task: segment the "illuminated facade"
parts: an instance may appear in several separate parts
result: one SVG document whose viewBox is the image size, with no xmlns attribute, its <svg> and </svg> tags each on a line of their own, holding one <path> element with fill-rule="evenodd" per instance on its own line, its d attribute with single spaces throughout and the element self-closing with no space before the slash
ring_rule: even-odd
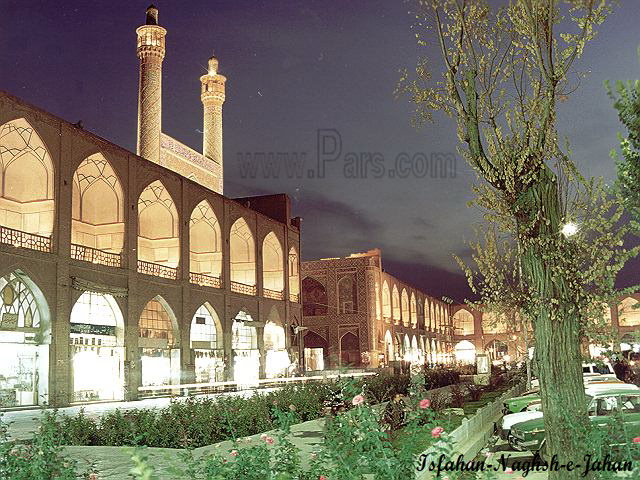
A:
<svg viewBox="0 0 640 480">
<path fill-rule="evenodd" d="M 284 376 L 291 360 L 290 326 L 301 319 L 299 262 L 300 220 L 291 217 L 288 196 L 278 195 L 233 199 L 222 196 L 221 110 L 224 99 L 224 79 L 212 70 L 203 77 L 202 95 L 205 115 L 204 156 L 195 152 L 160 132 L 160 78 L 165 30 L 157 25 L 157 10 L 149 7 L 146 24 L 137 30 L 140 74 L 138 156 L 7 94 L 0 91 L 0 157 L 2 178 L 0 200 L 0 408 L 46 404 L 58 406 L 97 400 L 132 400 L 155 392 L 170 393 L 164 386 L 233 380 L 246 385 L 259 378 Z M 216 95 L 209 99 L 209 85 Z"/>
<path fill-rule="evenodd" d="M 365 253 L 353 254 L 348 257 L 307 261 L 302 263 L 303 340 L 306 370 L 319 370 L 340 366 L 373 367 L 388 365 L 393 361 L 404 360 L 414 363 L 446 363 L 453 360 L 450 307 L 447 303 L 436 299 L 383 271 L 380 250 L 376 249 Z"/>
<path fill-rule="evenodd" d="M 452 309 L 456 359 L 463 363 L 472 363 L 476 353 L 486 353 L 495 363 L 505 359 L 516 360 L 523 358 L 526 350 L 525 338 L 521 323 L 516 315 L 499 316 L 489 312 L 482 312 L 471 308 L 465 305 L 454 305 Z M 619 344 L 606 346 L 584 345 L 586 354 L 588 350 L 593 357 L 597 357 L 602 349 L 612 347 L 615 351 L 640 353 L 640 347 L 633 335 L 640 327 L 640 294 L 635 294 L 620 298 L 617 304 L 603 305 L 605 322 L 618 334 Z M 533 332 L 529 329 L 528 338 L 529 344 L 533 345 Z"/>
</svg>

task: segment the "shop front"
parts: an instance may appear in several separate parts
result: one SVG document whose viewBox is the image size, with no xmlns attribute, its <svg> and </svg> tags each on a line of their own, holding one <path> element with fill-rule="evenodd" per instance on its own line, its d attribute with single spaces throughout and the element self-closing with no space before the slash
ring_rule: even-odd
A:
<svg viewBox="0 0 640 480">
<path fill-rule="evenodd" d="M 258 385 L 260 366 L 260 355 L 257 344 L 257 334 L 255 324 L 251 315 L 244 311 L 240 311 L 234 320 L 232 331 L 232 346 L 234 358 L 234 379 L 240 388 L 246 388 Z"/>
<path fill-rule="evenodd" d="M 41 292 L 24 273 L 16 271 L 0 279 L 0 407 L 16 407 L 36 405 L 47 403 L 48 395 L 49 340 L 50 336 L 48 329 L 48 307 Z"/>
<path fill-rule="evenodd" d="M 80 402 L 110 400 L 122 400 L 124 396 L 124 324 L 121 312 L 115 300 L 111 295 L 89 292 L 84 292 L 73 307 L 70 320 L 70 352 L 71 358 L 73 402 Z"/>
<path fill-rule="evenodd" d="M 190 336 L 190 345 L 192 350 L 193 362 L 195 369 L 195 383 L 210 383 L 224 381 L 224 352 L 221 345 L 222 339 L 222 332 L 220 326 L 220 322 L 216 312 L 209 304 L 203 304 L 196 312 L 192 320 Z"/>
</svg>

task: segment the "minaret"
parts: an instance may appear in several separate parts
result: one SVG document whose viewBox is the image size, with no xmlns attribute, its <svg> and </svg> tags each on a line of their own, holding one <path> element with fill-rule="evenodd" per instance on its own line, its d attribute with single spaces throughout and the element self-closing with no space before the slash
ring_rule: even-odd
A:
<svg viewBox="0 0 640 480">
<path fill-rule="evenodd" d="M 146 24 L 137 28 L 137 55 L 140 60 L 139 93 L 138 100 L 138 123 L 137 154 L 156 163 L 160 163 L 161 110 L 162 61 L 165 55 L 165 41 L 166 29 L 158 25 L 158 10 L 154 5 L 150 5 L 146 12 Z"/>
<path fill-rule="evenodd" d="M 201 100 L 203 104 L 204 112 L 203 145 L 203 155 L 211 159 L 220 165 L 220 185 L 221 189 L 219 193 L 222 193 L 223 179 L 223 161 L 222 138 L 222 107 L 225 100 L 225 87 L 226 77 L 217 73 L 218 67 L 218 61 L 213 55 L 208 62 L 208 73 L 200 78 L 201 84 Z"/>
</svg>

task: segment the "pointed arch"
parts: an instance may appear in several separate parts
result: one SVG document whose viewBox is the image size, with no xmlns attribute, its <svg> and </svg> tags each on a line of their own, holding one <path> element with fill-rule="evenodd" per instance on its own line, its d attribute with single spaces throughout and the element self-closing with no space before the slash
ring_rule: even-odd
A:
<svg viewBox="0 0 640 480">
<path fill-rule="evenodd" d="M 355 276 L 352 274 L 347 274 L 338 280 L 337 286 L 338 308 L 338 313 L 343 314 L 352 314 L 357 312 L 357 290 Z"/>
<path fill-rule="evenodd" d="M 393 340 L 391 333 L 389 330 L 387 330 L 384 337 L 385 348 L 385 352 L 387 361 L 391 361 L 395 360 L 395 358 Z"/>
<path fill-rule="evenodd" d="M 400 298 L 398 290 L 396 285 L 394 284 L 392 291 L 392 305 L 393 319 L 395 324 L 399 324 L 401 320 L 401 315 Z"/>
<path fill-rule="evenodd" d="M 142 192 L 138 200 L 138 260 L 174 268 L 178 267 L 180 254 L 179 231 L 179 217 L 174 201 L 160 180 L 156 180 L 147 186 Z"/>
<path fill-rule="evenodd" d="M 34 127 L 23 117 L 8 122 L 0 126 L 0 173 L 1 177 L 0 214 L 0 225 L 24 232 L 50 238 L 53 229 L 54 217 L 54 168 L 50 153 Z M 20 246 L 33 248 L 28 243 Z"/>
<path fill-rule="evenodd" d="M 72 309 L 70 317 L 70 339 L 73 399 L 77 402 L 92 400 L 122 400 L 124 396 L 124 321 L 122 313 L 114 297 L 108 294 L 85 291 L 78 299 Z"/>
<path fill-rule="evenodd" d="M 230 251 L 231 273 L 231 281 L 235 283 L 251 286 L 256 286 L 255 241 L 250 228 L 244 218 L 240 217 L 232 225 L 230 231 Z"/>
<path fill-rule="evenodd" d="M 19 269 L 0 277 L 0 350 L 3 355 L 0 365 L 0 376 L 10 380 L 11 385 L 21 384 L 20 394 L 11 386 L 8 391 L 0 397 L 0 407 L 28 406 L 48 403 L 49 365 L 49 345 L 51 341 L 51 327 L 49 306 L 41 290 L 27 274 Z"/>
<path fill-rule="evenodd" d="M 640 308 L 637 308 L 638 300 L 632 297 L 626 297 L 620 302 L 619 311 L 619 326 L 636 326 L 640 325 Z"/>
<path fill-rule="evenodd" d="M 195 206 L 191 214 L 189 224 L 190 272 L 215 277 L 220 278 L 222 273 L 222 246 L 220 225 L 213 209 L 207 200 L 203 200 Z"/>
<path fill-rule="evenodd" d="M 351 332 L 347 332 L 340 338 L 341 362 L 342 366 L 360 366 L 361 362 L 360 345 L 358 336 Z"/>
<path fill-rule="evenodd" d="M 95 153 L 82 161 L 74 173 L 72 180 L 72 244 L 91 248 L 118 255 L 122 252 L 125 232 L 124 213 L 124 196 L 120 181 L 114 170 L 106 158 L 100 153 Z M 84 255 L 80 255 L 81 249 L 72 249 L 72 255 L 76 258 L 89 261 L 94 261 L 94 257 L 88 258 Z"/>
<path fill-rule="evenodd" d="M 300 261 L 298 253 L 294 245 L 289 249 L 288 260 L 288 273 L 290 300 L 293 302 L 299 302 L 300 288 Z"/>
<path fill-rule="evenodd" d="M 416 328 L 418 323 L 417 312 L 416 298 L 414 292 L 411 293 L 410 302 L 410 323 L 412 327 L 412 328 Z"/>
<path fill-rule="evenodd" d="M 474 319 L 473 315 L 468 309 L 463 308 L 455 312 L 453 316 L 454 327 L 456 335 L 474 335 Z"/>
<path fill-rule="evenodd" d="M 401 297 L 402 313 L 402 322 L 404 326 L 409 326 L 410 322 L 410 318 L 409 300 L 407 292 L 405 288 L 403 288 Z"/>
<path fill-rule="evenodd" d="M 218 315 L 215 309 L 208 302 L 204 302 L 196 311 L 192 319 L 190 329 L 190 347 L 192 351 L 195 373 L 195 379 L 196 383 L 209 383 L 224 380 L 224 373 L 223 332 L 221 323 Z"/>
<path fill-rule="evenodd" d="M 262 248 L 263 282 L 263 289 L 265 289 L 280 293 L 284 291 L 284 267 L 283 250 L 280 242 L 275 233 L 272 231 L 264 237 Z"/>
<path fill-rule="evenodd" d="M 310 277 L 305 277 L 302 282 L 302 292 L 303 314 L 305 316 L 316 316 L 327 315 L 328 311 L 328 299 L 326 289 L 322 283 Z"/>
<path fill-rule="evenodd" d="M 384 280 L 382 290 L 382 315 L 385 321 L 390 322 L 391 318 L 391 296 L 388 284 L 386 280 Z"/>
<path fill-rule="evenodd" d="M 139 333 L 138 344 L 140 348 L 142 379 L 142 386 L 179 384 L 181 376 L 180 355 L 180 334 L 175 314 L 163 297 L 159 295 L 148 302 L 143 309 L 138 322 Z"/>
</svg>

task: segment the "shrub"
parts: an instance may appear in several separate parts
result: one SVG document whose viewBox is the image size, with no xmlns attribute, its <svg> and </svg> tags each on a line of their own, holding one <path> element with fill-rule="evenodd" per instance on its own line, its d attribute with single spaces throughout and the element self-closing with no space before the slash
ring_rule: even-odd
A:
<svg viewBox="0 0 640 480">
<path fill-rule="evenodd" d="M 467 387 L 469 393 L 471 402 L 472 401 L 478 401 L 481 399 L 482 395 L 485 390 L 484 386 L 472 384 L 467 385 Z"/>
<path fill-rule="evenodd" d="M 460 383 L 460 373 L 456 370 L 443 367 L 437 367 L 432 369 L 425 369 L 424 378 L 425 376 L 425 388 L 428 390 L 439 388 L 450 385 Z"/>
<path fill-rule="evenodd" d="M 456 408 L 463 408 L 466 400 L 466 394 L 462 388 L 458 385 L 452 385 L 450 390 L 451 400 L 451 407 Z"/>
</svg>

